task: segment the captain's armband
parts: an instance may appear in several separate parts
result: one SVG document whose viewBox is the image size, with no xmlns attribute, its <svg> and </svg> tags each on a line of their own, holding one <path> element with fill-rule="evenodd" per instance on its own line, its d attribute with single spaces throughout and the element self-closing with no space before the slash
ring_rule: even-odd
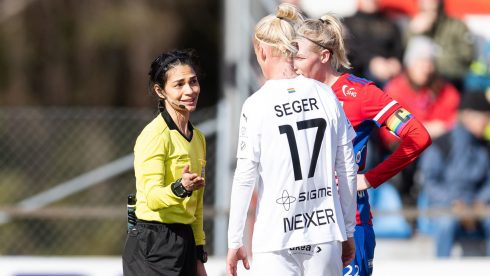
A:
<svg viewBox="0 0 490 276">
<path fill-rule="evenodd" d="M 413 116 L 409 111 L 403 108 L 399 108 L 386 120 L 386 124 L 389 129 L 395 134 L 399 137 L 401 132 L 405 126 Z"/>
</svg>

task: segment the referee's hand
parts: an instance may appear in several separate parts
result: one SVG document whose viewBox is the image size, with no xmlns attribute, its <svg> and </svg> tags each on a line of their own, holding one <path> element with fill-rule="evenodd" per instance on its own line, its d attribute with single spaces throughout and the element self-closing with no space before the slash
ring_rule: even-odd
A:
<svg viewBox="0 0 490 276">
<path fill-rule="evenodd" d="M 195 173 L 190 172 L 189 167 L 189 165 L 185 165 L 185 166 L 182 172 L 182 178 L 181 182 L 185 189 L 185 190 L 190 192 L 193 191 L 197 190 L 203 187 L 204 185 L 204 178 L 199 175 Z"/>
<path fill-rule="evenodd" d="M 248 270 L 249 270 L 250 266 L 248 260 L 246 251 L 244 247 L 243 246 L 237 249 L 230 249 L 228 250 L 226 266 L 227 274 L 225 275 L 230 276 L 237 276 L 237 264 L 239 260 L 242 260 L 244 268 Z"/>
</svg>

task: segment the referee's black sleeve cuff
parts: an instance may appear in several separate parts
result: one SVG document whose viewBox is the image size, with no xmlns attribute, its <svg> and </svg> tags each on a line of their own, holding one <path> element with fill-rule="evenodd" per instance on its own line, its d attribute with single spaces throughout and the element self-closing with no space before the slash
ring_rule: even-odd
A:
<svg viewBox="0 0 490 276">
<path fill-rule="evenodd" d="M 206 263 L 208 258 L 207 253 L 204 249 L 204 246 L 202 245 L 197 245 L 196 248 L 196 253 L 197 259 L 201 260 L 202 263 Z"/>
</svg>

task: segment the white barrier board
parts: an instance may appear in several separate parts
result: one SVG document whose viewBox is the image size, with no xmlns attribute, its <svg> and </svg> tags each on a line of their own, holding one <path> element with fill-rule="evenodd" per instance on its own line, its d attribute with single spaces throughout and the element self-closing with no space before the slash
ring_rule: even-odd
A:
<svg viewBox="0 0 490 276">
<path fill-rule="evenodd" d="M 0 276 L 122 276 L 122 268 L 121 259 L 116 257 L 20 257 L 6 256 L 0 258 Z M 403 260 L 380 260 L 375 263 L 375 270 L 372 276 L 395 276 L 432 275 L 454 276 L 469 275 L 486 275 L 490 270 L 490 258 L 465 258 L 467 259 L 429 260 L 415 260 L 411 259 Z M 225 259 L 212 257 L 206 265 L 207 272 L 209 276 L 225 276 Z M 242 269 L 240 262 L 239 276 L 251 276 L 251 273 Z"/>
</svg>

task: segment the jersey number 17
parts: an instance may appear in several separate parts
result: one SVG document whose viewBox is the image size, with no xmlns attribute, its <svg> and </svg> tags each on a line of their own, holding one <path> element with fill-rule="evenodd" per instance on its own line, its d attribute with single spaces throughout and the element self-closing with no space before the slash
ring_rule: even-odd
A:
<svg viewBox="0 0 490 276">
<path fill-rule="evenodd" d="M 326 128 L 326 123 L 325 119 L 321 118 L 314 119 L 299 121 L 296 124 L 298 130 L 305 130 L 311 128 L 317 128 L 317 132 L 315 138 L 312 156 L 308 174 L 308 179 L 314 176 L 319 153 Z M 294 171 L 295 181 L 303 179 L 299 157 L 298 149 L 293 127 L 290 125 L 280 125 L 279 130 L 280 134 L 286 134 L 289 146 Z"/>
</svg>

